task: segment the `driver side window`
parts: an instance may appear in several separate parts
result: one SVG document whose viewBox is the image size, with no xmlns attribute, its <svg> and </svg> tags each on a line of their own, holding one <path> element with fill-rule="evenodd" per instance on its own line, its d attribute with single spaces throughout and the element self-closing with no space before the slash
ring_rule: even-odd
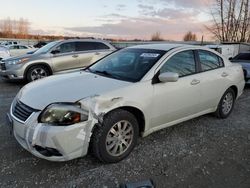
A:
<svg viewBox="0 0 250 188">
<path fill-rule="evenodd" d="M 179 73 L 179 77 L 181 77 L 193 74 L 196 72 L 196 65 L 195 60 L 194 53 L 192 50 L 188 50 L 188 51 L 179 52 L 166 61 L 164 65 L 161 67 L 160 72 L 160 73 L 169 72 Z"/>
</svg>

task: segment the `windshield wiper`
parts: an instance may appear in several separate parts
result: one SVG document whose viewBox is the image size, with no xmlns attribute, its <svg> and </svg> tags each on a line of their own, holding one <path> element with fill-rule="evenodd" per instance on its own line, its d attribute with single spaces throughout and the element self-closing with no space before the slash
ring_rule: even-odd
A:
<svg viewBox="0 0 250 188">
<path fill-rule="evenodd" d="M 102 71 L 96 70 L 97 71 L 93 71 L 93 73 L 102 74 L 100 75 L 110 76 L 112 77 L 115 76 L 110 73 L 106 71 Z"/>
<path fill-rule="evenodd" d="M 92 70 L 89 71 L 93 73 L 94 73 L 108 77 L 118 79 L 122 78 L 121 77 L 117 75 L 114 75 L 106 71 Z"/>
</svg>

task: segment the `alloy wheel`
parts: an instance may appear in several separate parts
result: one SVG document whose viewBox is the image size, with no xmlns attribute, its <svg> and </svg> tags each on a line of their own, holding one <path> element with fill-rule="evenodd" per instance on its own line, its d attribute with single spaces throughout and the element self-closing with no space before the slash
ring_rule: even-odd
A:
<svg viewBox="0 0 250 188">
<path fill-rule="evenodd" d="M 42 68 L 37 68 L 33 69 L 31 73 L 31 77 L 32 81 L 37 80 L 42 78 L 47 77 L 47 72 Z"/>
<path fill-rule="evenodd" d="M 222 105 L 222 111 L 225 115 L 229 113 L 231 110 L 233 105 L 234 97 L 233 99 L 233 94 L 230 92 L 226 94 L 223 100 Z"/>
<path fill-rule="evenodd" d="M 119 156 L 123 154 L 130 146 L 132 142 L 134 134 L 134 130 L 132 124 L 129 122 L 125 120 L 122 120 L 113 125 L 107 135 L 106 140 L 106 149 L 108 153 L 112 156 Z"/>
</svg>

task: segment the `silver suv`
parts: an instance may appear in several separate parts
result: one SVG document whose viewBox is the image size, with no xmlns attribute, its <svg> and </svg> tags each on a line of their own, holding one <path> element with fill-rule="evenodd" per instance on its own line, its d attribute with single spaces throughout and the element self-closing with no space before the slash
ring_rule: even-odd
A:
<svg viewBox="0 0 250 188">
<path fill-rule="evenodd" d="M 114 51 L 116 49 L 106 41 L 89 39 L 73 39 L 75 40 L 69 39 L 71 40 L 67 40 L 55 41 L 50 43 L 39 49 L 32 54 L 26 54 L 22 56 L 4 59 L 0 62 L 0 76 L 9 79 L 25 79 L 30 82 L 59 72 L 67 72 L 85 67 L 91 64 Z"/>
</svg>

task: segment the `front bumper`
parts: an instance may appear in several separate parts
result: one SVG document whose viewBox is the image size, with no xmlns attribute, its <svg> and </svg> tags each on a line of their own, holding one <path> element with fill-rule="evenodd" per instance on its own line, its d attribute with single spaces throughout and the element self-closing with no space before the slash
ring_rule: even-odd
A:
<svg viewBox="0 0 250 188">
<path fill-rule="evenodd" d="M 24 77 L 23 75 L 24 73 L 22 69 L 22 67 L 14 67 L 11 69 L 6 69 L 6 67 L 3 71 L 2 66 L 0 66 L 0 76 L 6 79 L 23 79 Z M 1 62 L 0 62 L 0 64 L 5 64 Z"/>
<path fill-rule="evenodd" d="M 87 154 L 91 135 L 92 126 L 90 121 L 83 122 L 76 124 L 68 126 L 53 126 L 45 124 L 40 123 L 36 122 L 40 112 L 35 112 L 24 122 L 17 119 L 12 113 L 12 108 L 10 111 L 10 116 L 12 120 L 13 126 L 13 133 L 15 137 L 18 142 L 22 147 L 36 156 L 50 161 L 67 161 L 76 158 L 84 156 Z"/>
</svg>

